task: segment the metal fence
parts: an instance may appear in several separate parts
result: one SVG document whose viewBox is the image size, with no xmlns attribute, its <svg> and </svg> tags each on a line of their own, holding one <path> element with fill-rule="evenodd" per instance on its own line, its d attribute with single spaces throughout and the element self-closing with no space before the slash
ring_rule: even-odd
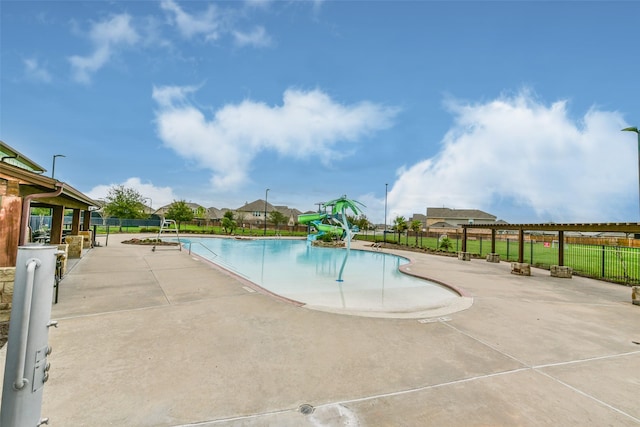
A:
<svg viewBox="0 0 640 427">
<path fill-rule="evenodd" d="M 160 220 L 156 219 L 127 219 L 109 218 L 105 219 L 99 218 L 91 218 L 90 225 L 105 226 L 118 226 L 122 225 L 123 228 L 134 227 L 160 227 Z M 37 215 L 31 215 L 30 220 L 30 226 L 32 230 L 49 229 L 51 228 L 51 216 Z M 71 227 L 72 221 L 72 216 L 64 216 L 63 221 L 63 227 Z"/>
<path fill-rule="evenodd" d="M 634 242 L 623 239 L 622 243 L 630 245 L 624 246 L 615 243 L 620 243 L 621 239 L 616 239 L 610 244 L 594 244 L 594 239 L 585 239 L 588 243 L 582 243 L 578 237 L 565 238 L 564 251 L 564 265 L 572 268 L 574 274 L 629 285 L 635 285 L 640 284 L 640 248 L 634 247 Z M 558 265 L 559 243 L 556 236 L 542 240 L 528 239 L 523 242 L 523 261 L 535 267 L 548 269 L 553 265 Z M 416 241 L 416 235 L 403 234 L 398 240 L 397 235 L 387 235 L 386 240 L 390 242 L 432 250 L 438 249 L 442 236 L 432 233 L 419 233 Z M 514 236 L 497 236 L 495 250 L 503 261 L 518 261 L 519 253 L 519 240 Z M 484 235 L 473 235 L 468 237 L 467 244 L 467 251 L 484 258 L 491 252 L 491 237 Z M 450 244 L 449 252 L 457 252 L 461 250 L 462 244 L 462 233 L 448 233 Z M 368 240 L 382 240 L 382 235 L 373 236 L 369 235 Z M 602 243 L 608 239 L 601 239 Z"/>
</svg>

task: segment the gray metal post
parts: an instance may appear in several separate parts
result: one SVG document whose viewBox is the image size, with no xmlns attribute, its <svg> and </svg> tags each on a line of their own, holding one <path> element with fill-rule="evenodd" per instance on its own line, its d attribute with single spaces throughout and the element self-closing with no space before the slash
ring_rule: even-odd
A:
<svg viewBox="0 0 640 427">
<path fill-rule="evenodd" d="M 47 423 L 48 419 L 41 419 L 41 410 L 44 384 L 48 378 L 49 364 L 46 360 L 52 349 L 48 346 L 48 328 L 56 323 L 50 321 L 56 259 L 57 246 L 30 246 L 19 246 L 17 256 L 14 288 L 5 367 L 0 422 L 3 427 L 38 426 Z"/>
</svg>

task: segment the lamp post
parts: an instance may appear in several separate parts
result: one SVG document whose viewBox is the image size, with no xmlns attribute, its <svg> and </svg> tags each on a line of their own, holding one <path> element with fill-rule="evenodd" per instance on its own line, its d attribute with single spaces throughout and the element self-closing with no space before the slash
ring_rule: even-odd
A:
<svg viewBox="0 0 640 427">
<path fill-rule="evenodd" d="M 640 132 L 637 127 L 630 127 L 622 129 L 622 131 L 627 131 L 634 132 L 637 134 L 638 138 L 638 170 L 639 184 L 638 188 L 639 194 L 639 208 L 640 206 Z"/>
<path fill-rule="evenodd" d="M 269 190 L 267 187 L 265 194 L 265 199 L 264 218 L 264 234 L 262 235 L 266 236 L 267 222 L 267 206 L 268 194 Z"/>
<path fill-rule="evenodd" d="M 61 154 L 57 154 L 53 155 L 52 173 L 51 177 L 54 178 L 55 173 L 55 169 L 56 159 L 58 157 L 66 157 L 65 155 Z"/>
<path fill-rule="evenodd" d="M 142 199 L 143 201 L 148 200 L 149 200 L 149 208 L 150 208 L 152 212 L 153 210 L 152 203 L 152 199 L 149 197 L 143 197 Z"/>
<path fill-rule="evenodd" d="M 385 208 L 384 219 L 384 223 L 383 240 L 385 244 L 386 242 L 387 222 L 387 203 L 388 187 L 388 183 L 385 183 Z"/>
</svg>

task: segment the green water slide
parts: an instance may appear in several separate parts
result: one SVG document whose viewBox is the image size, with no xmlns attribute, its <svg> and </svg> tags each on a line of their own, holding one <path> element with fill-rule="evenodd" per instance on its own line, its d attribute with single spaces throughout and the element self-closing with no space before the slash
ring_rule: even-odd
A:
<svg viewBox="0 0 640 427">
<path fill-rule="evenodd" d="M 344 229 L 339 226 L 325 223 L 321 222 L 329 217 L 329 215 L 322 213 L 314 213 L 312 214 L 302 214 L 298 216 L 298 222 L 302 224 L 310 224 L 314 226 L 318 231 L 318 235 L 321 235 L 325 233 L 335 233 L 341 235 L 344 233 Z"/>
<path fill-rule="evenodd" d="M 328 216 L 326 215 L 328 214 L 320 213 L 314 213 L 312 214 L 302 214 L 298 216 L 298 222 L 302 224 L 306 224 L 311 223 L 314 221 L 320 221 Z"/>
</svg>

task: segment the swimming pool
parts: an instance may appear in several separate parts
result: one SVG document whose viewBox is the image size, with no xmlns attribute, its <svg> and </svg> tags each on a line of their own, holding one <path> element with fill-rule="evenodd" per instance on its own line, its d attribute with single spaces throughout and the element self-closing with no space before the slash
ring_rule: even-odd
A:
<svg viewBox="0 0 640 427">
<path fill-rule="evenodd" d="M 190 238 L 181 240 L 193 253 L 214 263 L 277 295 L 302 303 L 310 308 L 354 314 L 368 315 L 397 314 L 393 317 L 410 317 L 400 315 L 456 306 L 461 298 L 459 294 L 446 286 L 407 275 L 399 271 L 400 266 L 409 262 L 406 258 L 380 252 L 317 247 L 304 240 L 265 239 Z M 341 281 L 337 281 L 342 264 L 345 263 Z"/>
</svg>

